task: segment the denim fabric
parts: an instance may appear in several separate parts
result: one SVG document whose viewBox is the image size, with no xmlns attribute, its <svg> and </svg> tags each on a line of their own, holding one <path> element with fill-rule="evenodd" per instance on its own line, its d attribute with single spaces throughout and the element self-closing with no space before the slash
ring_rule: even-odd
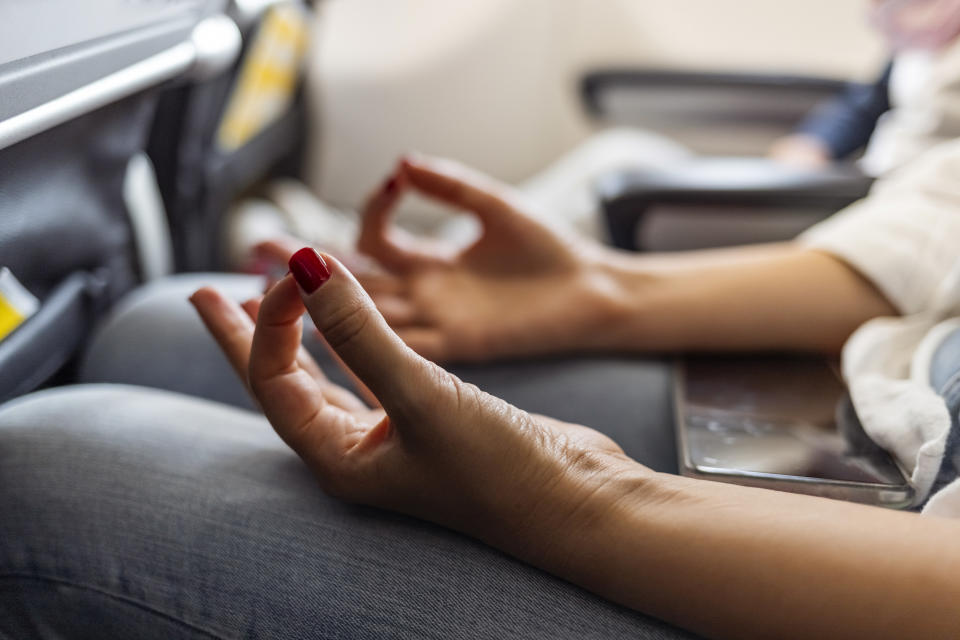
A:
<svg viewBox="0 0 960 640">
<path fill-rule="evenodd" d="M 464 365 L 447 367 L 461 378 L 528 411 L 590 426 L 610 436 L 633 458 L 658 471 L 677 472 L 677 458 L 672 412 L 670 371 L 665 362 L 651 359 L 600 357 L 574 357 L 545 359 L 478 366 Z M 256 277 L 219 274 L 193 274 L 173 277 L 142 287 L 120 303 L 93 338 L 81 367 L 80 377 L 83 382 L 104 382 L 141 385 L 189 394 L 252 409 L 251 399 L 187 301 L 188 296 L 200 286 L 212 284 L 239 300 L 261 293 L 264 281 Z M 333 362 L 312 330 L 306 331 L 305 342 L 331 379 L 349 388 L 351 382 Z"/>
<path fill-rule="evenodd" d="M 210 273 L 179 276 L 154 281 L 135 290 L 117 303 L 92 337 L 79 366 L 79 380 L 87 382 L 113 382 L 167 389 L 250 409 L 254 408 L 254 404 L 227 361 L 200 321 L 187 298 L 201 286 L 216 286 L 226 294 L 238 300 L 244 300 L 263 293 L 264 279 L 252 276 Z"/>
<path fill-rule="evenodd" d="M 954 399 L 950 397 L 950 390 L 947 386 L 954 387 L 958 386 L 957 381 L 960 377 L 960 330 L 954 330 L 943 338 L 932 355 L 929 367 L 930 386 L 944 397 L 952 413 Z"/>
<path fill-rule="evenodd" d="M 15 638 L 465 638 L 643 638 L 669 640 L 693 637 L 616 605 L 453 532 L 401 516 L 345 504 L 322 495 L 307 469 L 258 414 L 168 392 L 110 385 L 84 385 L 33 394 L 0 408 L 0 634 Z"/>
</svg>

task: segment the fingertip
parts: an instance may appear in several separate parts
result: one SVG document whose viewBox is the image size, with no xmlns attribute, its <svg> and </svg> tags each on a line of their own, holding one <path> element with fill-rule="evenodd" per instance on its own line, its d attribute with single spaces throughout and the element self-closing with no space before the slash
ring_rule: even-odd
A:
<svg viewBox="0 0 960 640">
<path fill-rule="evenodd" d="M 389 200 L 396 197 L 405 185 L 404 175 L 401 171 L 396 171 L 385 181 L 382 191 L 382 196 Z"/>
<path fill-rule="evenodd" d="M 200 288 L 196 290 L 188 296 L 188 301 L 194 302 L 199 299 L 201 299 L 210 292 L 211 292 L 213 288 L 205 286 Z"/>
<path fill-rule="evenodd" d="M 335 272 L 349 272 L 343 265 L 341 261 L 331 254 L 323 251 L 318 250 L 317 253 L 327 266 L 332 275 Z"/>
<path fill-rule="evenodd" d="M 291 272 L 301 290 L 307 295 L 311 295 L 331 277 L 331 271 L 323 255 L 318 251 L 310 247 L 306 247 L 297 251 L 290 259 L 288 264 Z"/>
<path fill-rule="evenodd" d="M 426 160 L 426 156 L 418 150 L 409 150 L 400 157 L 400 165 L 403 167 L 415 167 L 423 164 Z"/>
<path fill-rule="evenodd" d="M 189 303 L 196 309 L 200 310 L 201 307 L 204 307 L 220 298 L 221 295 L 217 289 L 209 286 L 199 288 L 195 291 L 187 298 Z"/>
<path fill-rule="evenodd" d="M 337 280 L 339 287 L 345 284 L 361 293 L 364 297 L 369 298 L 369 295 L 351 271 L 344 263 L 334 256 L 326 252 L 318 251 L 317 253 L 324 262 L 328 270 L 328 277 L 326 282 L 332 280 Z"/>
</svg>

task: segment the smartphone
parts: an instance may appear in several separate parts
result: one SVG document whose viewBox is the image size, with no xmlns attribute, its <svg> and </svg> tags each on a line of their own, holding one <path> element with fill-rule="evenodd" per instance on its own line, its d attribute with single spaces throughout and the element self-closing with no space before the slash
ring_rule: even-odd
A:
<svg viewBox="0 0 960 640">
<path fill-rule="evenodd" d="M 862 430 L 835 361 L 814 357 L 783 355 L 741 357 L 699 357 L 679 359 L 674 366 L 674 392 L 680 473 L 686 476 L 806 494 L 894 508 L 910 507 L 915 494 L 903 469 Z"/>
</svg>

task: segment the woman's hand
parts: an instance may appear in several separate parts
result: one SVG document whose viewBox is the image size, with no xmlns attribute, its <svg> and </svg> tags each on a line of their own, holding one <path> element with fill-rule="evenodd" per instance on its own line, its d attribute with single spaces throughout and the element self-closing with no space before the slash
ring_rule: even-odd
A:
<svg viewBox="0 0 960 640">
<path fill-rule="evenodd" d="M 243 377 L 276 431 L 309 465 L 327 492 L 344 499 L 407 513 L 461 530 L 523 557 L 546 552 L 551 530 L 563 526 L 574 535 L 583 501 L 604 488 L 622 464 L 637 468 L 610 439 L 590 429 L 528 414 L 465 383 L 409 349 L 388 326 L 360 285 L 338 261 L 307 249 L 296 254 L 290 266 L 311 292 L 300 290 L 290 275 L 267 292 L 258 310 L 255 330 L 243 310 L 212 289 L 201 290 L 191 298 L 207 325 L 238 372 Z M 370 410 L 344 390 L 331 384 L 301 349 L 301 319 L 305 305 L 325 340 L 382 404 L 383 410 Z"/>
<path fill-rule="evenodd" d="M 391 330 L 357 282 L 338 262 L 304 249 L 290 263 L 302 289 L 288 275 L 263 298 L 252 337 L 243 310 L 209 289 L 192 298 L 228 357 L 242 373 L 245 365 L 250 388 L 277 432 L 310 467 L 327 492 L 345 499 L 407 513 L 465 532 L 595 592 L 710 637 L 725 638 L 954 638 L 960 621 L 955 604 L 960 596 L 960 523 L 818 498 L 655 474 L 627 458 L 613 442 L 591 429 L 530 415 L 463 382 L 409 349 Z M 304 304 L 327 342 L 381 402 L 383 410 L 369 410 L 339 392 L 304 359 L 299 345 Z"/>
<path fill-rule="evenodd" d="M 484 360 L 502 357 L 597 348 L 603 344 L 603 326 L 612 315 L 611 283 L 604 266 L 605 250 L 598 245 L 559 234 L 525 213 L 514 190 L 449 160 L 403 158 L 394 175 L 367 201 L 358 248 L 389 270 L 390 276 L 359 277 L 388 322 L 411 348 L 433 360 Z M 415 239 L 389 223 L 393 208 L 409 189 L 476 215 L 482 225 L 481 236 L 463 251 Z"/>
<path fill-rule="evenodd" d="M 406 157 L 386 184 L 367 201 L 358 248 L 388 269 L 391 274 L 359 278 L 390 325 L 417 352 L 434 361 L 478 360 L 579 351 L 634 353 L 689 351 L 809 350 L 835 352 L 857 326 L 870 318 L 896 312 L 875 286 L 844 261 L 794 242 L 663 254 L 628 254 L 559 233 L 526 214 L 514 190 L 450 161 Z M 477 241 L 462 251 L 420 242 L 388 223 L 394 206 L 408 189 L 475 214 L 483 228 Z"/>
</svg>

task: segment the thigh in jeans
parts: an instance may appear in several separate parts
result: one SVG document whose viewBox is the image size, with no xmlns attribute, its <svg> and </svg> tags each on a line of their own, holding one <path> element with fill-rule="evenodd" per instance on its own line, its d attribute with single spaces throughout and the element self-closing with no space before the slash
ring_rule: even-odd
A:
<svg viewBox="0 0 960 640">
<path fill-rule="evenodd" d="M 455 533 L 404 517 L 341 503 L 323 496 L 310 474 L 257 414 L 171 393 L 110 385 L 92 385 L 44 392 L 23 398 L 0 409 L 0 574 L 0 637 L 170 638 L 175 637 L 256 638 L 688 638 L 685 633 L 615 605 Z"/>
<path fill-rule="evenodd" d="M 484 365 L 453 365 L 448 368 L 465 380 L 524 409 L 595 428 L 617 441 L 627 454 L 657 471 L 676 472 L 677 467 L 671 402 L 669 364 L 655 359 L 604 356 L 557 358 Z M 254 296 L 262 290 L 263 280 L 257 277 L 219 274 L 189 274 L 151 283 L 120 303 L 96 334 L 81 366 L 81 381 L 136 384 L 185 393 L 247 408 L 254 407 L 247 393 L 186 299 L 198 287 L 212 283 L 238 299 Z M 308 329 L 305 342 L 332 380 L 348 386 L 352 383 L 329 358 L 321 341 Z"/>
</svg>

